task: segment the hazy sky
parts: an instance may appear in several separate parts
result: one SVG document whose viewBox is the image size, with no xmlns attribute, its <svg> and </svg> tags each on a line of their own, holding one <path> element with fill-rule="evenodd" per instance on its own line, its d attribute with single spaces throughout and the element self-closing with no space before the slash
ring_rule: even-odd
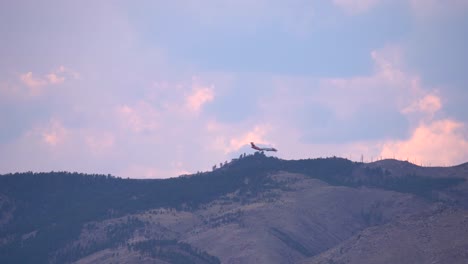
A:
<svg viewBox="0 0 468 264">
<path fill-rule="evenodd" d="M 209 170 L 215 164 L 253 151 L 246 145 L 251 141 L 278 148 L 277 157 L 289 159 L 341 156 L 355 160 L 393 157 L 426 165 L 452 165 L 468 161 L 468 0 L 306 0 L 302 1 L 252 0 L 123 1 L 1 0 L 0 6 L 0 172 L 65 170 L 92 173 L 110 173 L 122 177 L 145 178 L 171 177 L 184 173 Z"/>
</svg>

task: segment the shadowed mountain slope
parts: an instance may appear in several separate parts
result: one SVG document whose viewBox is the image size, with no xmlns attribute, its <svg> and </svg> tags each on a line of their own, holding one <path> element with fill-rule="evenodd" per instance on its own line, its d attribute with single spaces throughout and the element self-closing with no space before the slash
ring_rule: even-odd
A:
<svg viewBox="0 0 468 264">
<path fill-rule="evenodd" d="M 447 263 L 460 264 L 467 263 L 468 257 L 468 211 L 455 209 L 437 205 L 422 213 L 383 225 L 367 229 L 352 237 L 343 243 L 315 257 L 303 261 L 300 263 L 313 263 L 317 264 L 334 263 L 363 263 L 363 259 L 367 263 L 399 263 L 403 264 L 418 263 Z"/>
<path fill-rule="evenodd" d="M 162 180 L 146 180 L 124 179 L 107 176 L 61 172 L 41 173 L 19 173 L 0 176 L 0 262 L 5 263 L 111 263 L 115 261 L 149 263 L 277 263 L 292 263 L 320 256 L 359 234 L 426 211 L 436 203 L 465 212 L 466 203 L 466 165 L 447 168 L 424 168 L 398 161 L 381 161 L 369 164 L 357 163 L 339 158 L 296 160 L 282 160 L 257 153 L 231 162 L 213 171 Z"/>
</svg>

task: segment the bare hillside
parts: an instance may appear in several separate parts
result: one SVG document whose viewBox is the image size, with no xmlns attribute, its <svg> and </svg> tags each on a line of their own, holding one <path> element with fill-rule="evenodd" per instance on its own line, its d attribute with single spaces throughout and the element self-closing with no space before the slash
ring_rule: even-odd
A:
<svg viewBox="0 0 468 264">
<path fill-rule="evenodd" d="M 425 263 L 463 263 L 468 259 L 466 253 L 468 229 L 466 205 L 466 166 L 446 168 L 423 168 L 401 161 L 381 161 L 370 164 L 354 163 L 340 158 L 286 161 L 257 154 L 240 160 L 235 160 L 214 171 L 166 180 L 127 180 L 106 176 L 93 176 L 64 173 L 4 175 L 0 177 L 0 262 L 5 263 Z"/>
<path fill-rule="evenodd" d="M 198 210 L 191 212 L 172 210 L 152 210 L 131 216 L 134 222 L 141 222 L 140 226 L 135 228 L 131 236 L 126 239 L 125 246 L 117 247 L 113 252 L 106 248 L 81 259 L 76 263 L 89 263 L 98 260 L 104 263 L 115 261 L 117 255 L 121 259 L 139 259 L 149 261 L 147 253 L 136 254 L 136 250 L 128 250 L 134 244 L 154 239 L 163 240 L 171 239 L 183 242 L 218 258 L 223 263 L 294 263 L 308 257 L 314 256 L 339 244 L 368 227 L 384 224 L 413 213 L 427 209 L 430 204 L 419 198 L 411 195 L 365 188 L 355 188 L 332 186 L 320 181 L 301 175 L 282 172 L 268 176 L 284 184 L 283 190 L 275 190 L 262 193 L 246 201 L 236 202 L 239 194 L 232 193 L 205 206 Z M 120 223 L 129 221 L 127 217 L 98 223 L 92 226 L 94 233 L 87 229 L 83 230 L 81 237 L 75 244 L 92 244 L 100 238 L 102 243 L 106 243 L 102 236 L 94 236 L 98 230 L 107 230 Z M 157 257 L 152 260 L 157 263 Z"/>
<path fill-rule="evenodd" d="M 351 263 L 409 263 L 461 263 L 467 263 L 468 257 L 468 211 L 448 208 L 440 204 L 424 212 L 380 226 L 369 228 L 363 231 L 330 250 L 300 263 Z"/>
</svg>

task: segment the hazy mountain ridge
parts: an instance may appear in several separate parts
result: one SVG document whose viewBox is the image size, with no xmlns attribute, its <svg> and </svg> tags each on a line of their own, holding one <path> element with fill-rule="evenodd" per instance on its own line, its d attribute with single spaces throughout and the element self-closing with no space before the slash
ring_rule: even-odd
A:
<svg viewBox="0 0 468 264">
<path fill-rule="evenodd" d="M 379 227 L 428 210 L 434 202 L 464 212 L 466 192 L 467 165 L 447 168 L 424 168 L 399 161 L 381 161 L 370 164 L 357 163 L 338 158 L 286 161 L 257 154 L 235 160 L 211 172 L 164 180 L 132 180 L 105 176 L 64 173 L 28 173 L 0 176 L 0 262 L 55 262 L 108 263 L 118 261 L 156 263 L 217 263 L 284 263 L 302 261 L 310 257 L 317 257 L 370 228 Z"/>
</svg>

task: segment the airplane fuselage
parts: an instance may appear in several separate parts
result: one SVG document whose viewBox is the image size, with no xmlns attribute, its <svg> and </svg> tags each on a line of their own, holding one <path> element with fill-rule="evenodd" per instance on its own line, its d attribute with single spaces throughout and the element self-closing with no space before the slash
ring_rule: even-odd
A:
<svg viewBox="0 0 468 264">
<path fill-rule="evenodd" d="M 252 148 L 259 151 L 271 151 L 276 152 L 277 150 L 278 149 L 272 148 L 263 148 L 256 146 L 252 141 L 251 143 L 251 148 Z"/>
</svg>

